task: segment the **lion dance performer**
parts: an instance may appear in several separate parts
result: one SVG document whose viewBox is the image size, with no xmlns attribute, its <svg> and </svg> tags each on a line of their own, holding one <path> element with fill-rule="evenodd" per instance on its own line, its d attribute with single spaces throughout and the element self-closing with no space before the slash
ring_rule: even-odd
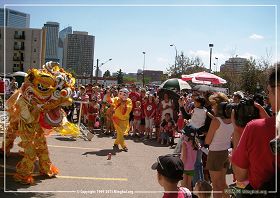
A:
<svg viewBox="0 0 280 198">
<path fill-rule="evenodd" d="M 28 74 L 21 88 L 7 101 L 7 105 L 10 119 L 10 125 L 8 126 L 6 139 L 6 152 L 9 153 L 13 145 L 14 140 L 18 135 L 21 139 L 21 141 L 18 145 L 24 149 L 22 160 L 16 165 L 16 173 L 14 177 L 15 180 L 25 184 L 32 184 L 34 181 L 32 175 L 34 164 L 38 157 L 40 173 L 47 176 L 52 177 L 58 174 L 58 170 L 51 162 L 49 156 L 46 139 L 46 131 L 59 129 L 63 131 L 60 126 L 64 125 L 69 131 L 73 130 L 77 131 L 79 130 L 63 121 L 64 115 L 61 106 L 68 105 L 72 102 L 70 97 L 75 81 L 70 74 L 59 68 L 58 63 L 50 62 L 43 66 L 43 69 L 32 69 L 28 71 Z"/>
<path fill-rule="evenodd" d="M 117 137 L 114 143 L 113 149 L 119 149 L 118 145 L 120 144 L 123 150 L 127 152 L 129 150 L 128 149 L 124 141 L 124 135 L 128 135 L 128 132 L 130 128 L 129 121 L 129 115 L 132 109 L 132 103 L 131 99 L 128 98 L 128 95 L 129 91 L 125 88 L 124 88 L 119 91 L 118 97 L 113 98 L 112 100 L 112 104 L 114 108 L 114 113 L 112 118 L 113 122 L 115 128 L 117 133 Z"/>
</svg>

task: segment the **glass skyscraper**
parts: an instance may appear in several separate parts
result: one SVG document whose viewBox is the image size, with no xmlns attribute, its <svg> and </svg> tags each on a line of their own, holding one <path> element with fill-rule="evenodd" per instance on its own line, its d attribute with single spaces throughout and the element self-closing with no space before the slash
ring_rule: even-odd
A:
<svg viewBox="0 0 280 198">
<path fill-rule="evenodd" d="M 4 13 L 4 10 L 3 8 L 0 8 L 0 26 L 4 26 L 5 25 L 6 27 L 21 28 L 29 28 L 30 26 L 30 15 L 25 13 L 9 9 L 6 8 Z M 5 18 L 5 22 L 4 24 L 4 19 Z M 4 16 L 5 13 L 6 14 L 5 17 Z"/>
<path fill-rule="evenodd" d="M 69 26 L 65 28 L 59 32 L 59 36 L 58 51 L 58 56 L 60 65 L 64 64 L 63 63 L 63 51 L 64 41 L 66 37 L 68 34 L 72 34 L 72 28 L 73 27 Z"/>
<path fill-rule="evenodd" d="M 47 22 L 48 23 L 44 24 L 44 27 L 42 28 L 46 30 L 46 49 L 45 60 L 46 62 L 51 61 L 59 62 L 58 53 L 58 48 L 59 36 L 58 38 L 59 32 L 59 23 L 55 22 Z"/>
</svg>

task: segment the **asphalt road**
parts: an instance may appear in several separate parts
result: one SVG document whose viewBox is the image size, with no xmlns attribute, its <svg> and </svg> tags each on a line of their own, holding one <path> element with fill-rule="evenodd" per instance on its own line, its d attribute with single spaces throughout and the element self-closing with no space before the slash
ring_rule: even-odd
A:
<svg viewBox="0 0 280 198">
<path fill-rule="evenodd" d="M 143 140 L 129 138 L 126 142 L 128 146 L 129 152 L 115 152 L 112 148 L 114 140 L 111 136 L 97 135 L 90 141 L 86 141 L 80 138 L 75 139 L 75 140 L 57 135 L 52 135 L 47 138 L 49 148 L 50 158 L 55 165 L 59 168 L 60 172 L 56 178 L 44 178 L 41 176 L 35 176 L 36 184 L 31 186 L 19 184 L 13 181 L 12 174 L 15 170 L 15 166 L 21 157 L 16 155 L 6 158 L 6 177 L 4 177 L 4 161 L 1 157 L 0 185 L 2 190 L 6 193 L 1 192 L 0 197 L 56 197 L 60 198 L 91 197 L 132 197 L 159 198 L 163 196 L 162 187 L 157 183 L 156 171 L 151 170 L 151 166 L 156 160 L 158 156 L 174 152 L 169 147 L 160 145 L 154 140 Z M 20 140 L 18 137 L 12 152 L 16 153 L 20 148 L 16 145 Z M 107 154 L 112 153 L 112 159 L 107 161 Z M 2 143 L 3 134 L 1 134 L 0 140 Z M 35 174 L 39 171 L 36 167 Z M 229 182 L 232 180 L 228 178 Z"/>
</svg>

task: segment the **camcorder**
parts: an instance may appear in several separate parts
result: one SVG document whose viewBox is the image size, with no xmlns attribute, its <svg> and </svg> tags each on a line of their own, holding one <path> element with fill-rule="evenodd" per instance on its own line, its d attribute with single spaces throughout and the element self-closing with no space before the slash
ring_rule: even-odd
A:
<svg viewBox="0 0 280 198">
<path fill-rule="evenodd" d="M 232 110 L 234 110 L 235 114 L 235 123 L 236 125 L 241 127 L 245 127 L 247 123 L 254 119 L 260 118 L 259 117 L 259 110 L 255 107 L 254 102 L 254 100 L 250 98 L 242 98 L 239 103 L 233 103 L 223 102 L 219 104 L 218 109 L 218 116 L 222 118 L 230 118 Z"/>
</svg>

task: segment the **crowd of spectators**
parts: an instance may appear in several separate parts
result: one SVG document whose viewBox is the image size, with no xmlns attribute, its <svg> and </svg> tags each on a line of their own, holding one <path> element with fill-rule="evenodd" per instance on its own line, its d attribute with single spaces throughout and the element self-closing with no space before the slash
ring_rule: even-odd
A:
<svg viewBox="0 0 280 198">
<path fill-rule="evenodd" d="M 279 111 L 280 97 L 276 95 L 279 91 L 279 72 L 280 68 L 278 64 L 277 74 L 275 69 L 269 74 L 267 92 L 252 94 L 245 94 L 241 91 L 237 91 L 230 95 L 222 93 L 188 91 L 189 92 L 179 92 L 180 100 L 173 100 L 167 92 L 160 97 L 156 88 L 139 88 L 134 84 L 127 87 L 130 91 L 129 97 L 132 101 L 133 108 L 130 114 L 130 131 L 129 136 L 147 141 L 154 141 L 158 144 L 167 145 L 174 149 L 174 154 L 159 157 L 152 168 L 157 170 L 159 184 L 167 191 L 172 191 L 173 193 L 165 193 L 163 197 L 175 197 L 173 192 L 177 192 L 176 197 L 190 197 L 194 196 L 203 197 L 210 197 L 212 189 L 214 198 L 229 196 L 224 191 L 229 188 L 226 179 L 226 175 L 229 171 L 233 171 L 235 187 L 240 189 L 257 190 L 264 190 L 269 187 L 272 192 L 275 185 L 275 172 L 280 164 L 280 160 L 274 161 L 277 153 L 277 144 L 272 144 L 280 139 L 275 137 L 276 125 L 275 115 Z M 105 87 L 89 84 L 77 87 L 73 92 L 74 104 L 64 109 L 69 121 L 74 122 L 80 121 L 93 133 L 97 128 L 106 135 L 116 136 L 112 120 L 112 98 L 118 96 L 118 92 L 124 85 Z M 236 122 L 236 108 L 232 107 L 228 113 L 227 104 L 237 107 L 244 98 L 250 98 L 254 101 L 253 105 L 258 111 L 258 118 L 246 123 L 246 126 L 239 126 Z M 181 187 L 177 188 L 180 180 Z"/>
</svg>

